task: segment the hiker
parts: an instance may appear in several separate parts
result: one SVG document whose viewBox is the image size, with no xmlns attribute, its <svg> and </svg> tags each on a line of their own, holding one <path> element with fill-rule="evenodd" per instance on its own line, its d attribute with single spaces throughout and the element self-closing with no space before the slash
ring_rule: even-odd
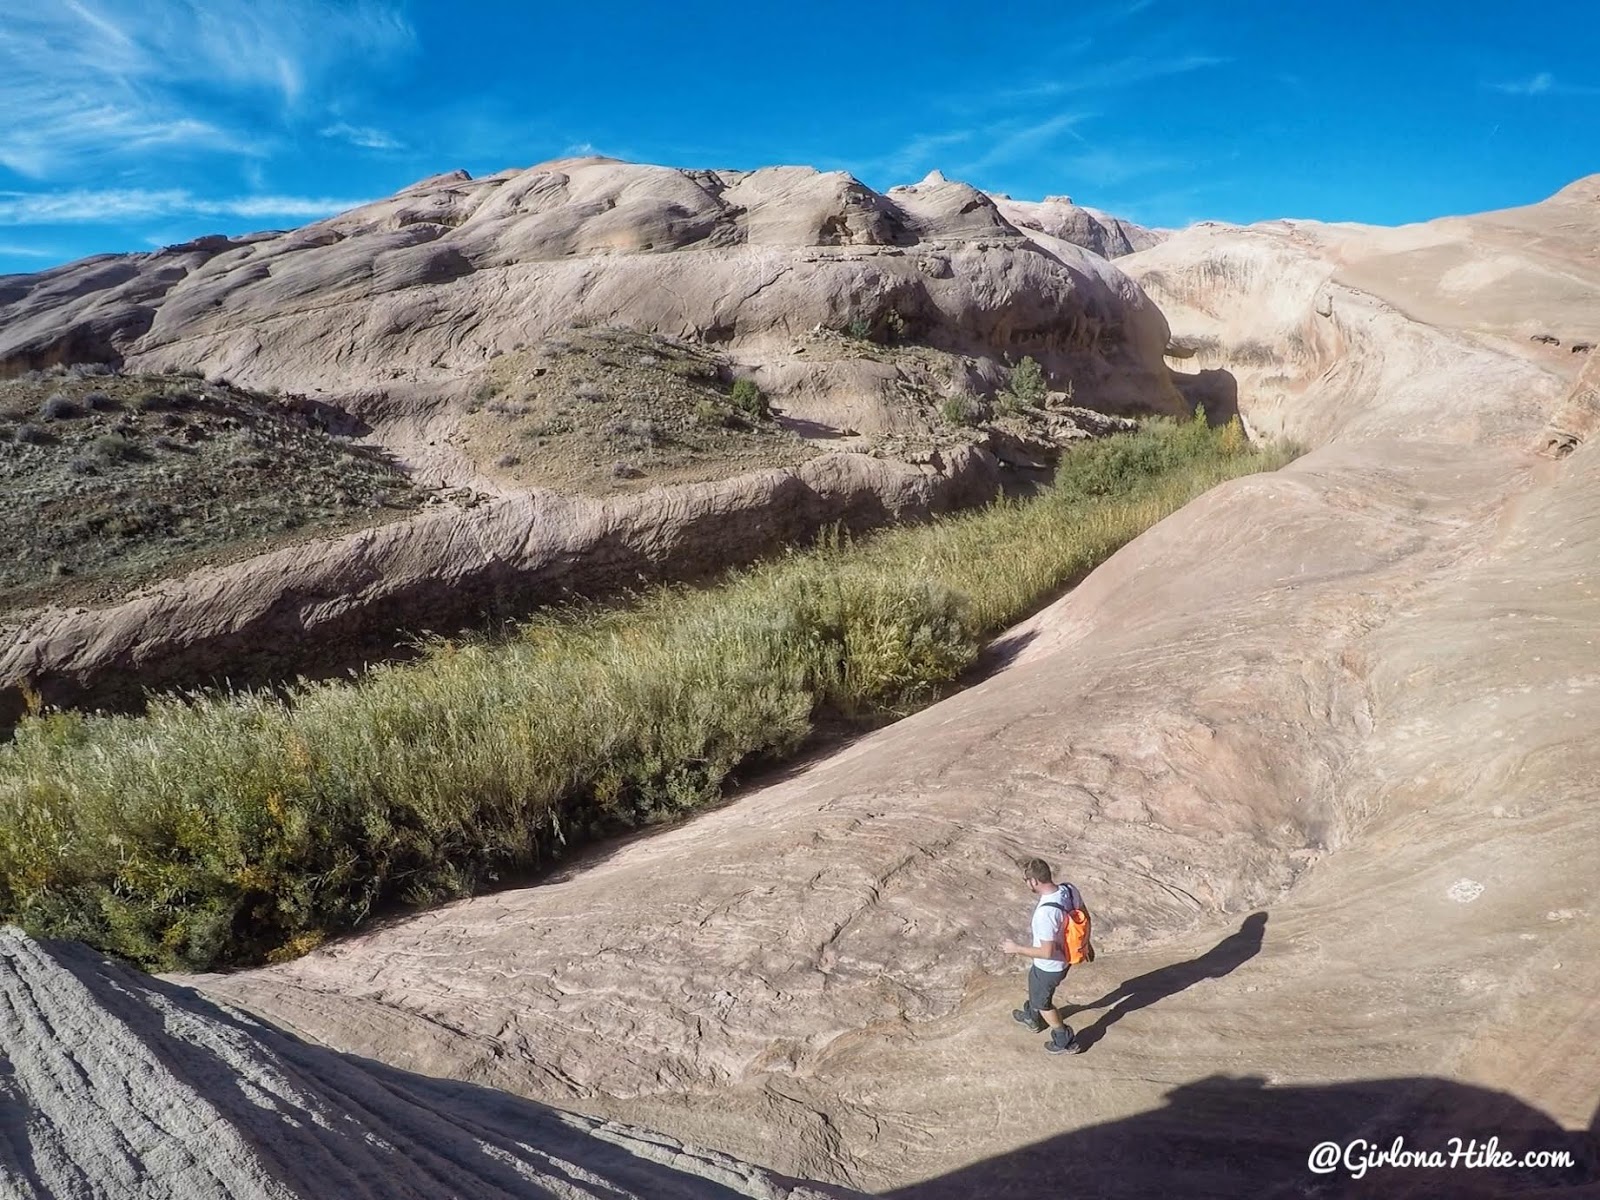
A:
<svg viewBox="0 0 1600 1200">
<path fill-rule="evenodd" d="M 1063 943 L 1069 914 L 1075 913 L 1084 925 L 1083 962 L 1093 958 L 1087 947 L 1087 916 L 1076 888 L 1069 883 L 1055 884 L 1050 866 L 1036 857 L 1023 865 L 1023 880 L 1038 899 L 1031 917 L 1031 943 L 1026 945 L 1007 940 L 999 947 L 1003 953 L 1032 958 L 1028 978 L 1028 997 L 1023 1007 L 1013 1011 L 1014 1020 L 1036 1032 L 1052 1030 L 1045 1049 L 1050 1054 L 1080 1054 L 1083 1049 L 1054 1006 L 1054 993 L 1067 974 L 1069 947 Z"/>
</svg>

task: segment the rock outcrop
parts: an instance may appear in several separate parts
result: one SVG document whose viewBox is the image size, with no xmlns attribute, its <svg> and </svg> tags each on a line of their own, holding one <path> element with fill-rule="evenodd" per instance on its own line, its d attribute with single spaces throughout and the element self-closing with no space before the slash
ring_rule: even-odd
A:
<svg viewBox="0 0 1600 1200">
<path fill-rule="evenodd" d="M 1041 201 L 1019 201 L 1002 194 L 991 197 L 1006 220 L 1019 229 L 1037 231 L 1090 250 L 1108 259 L 1121 257 L 1158 245 L 1166 235 L 1164 231 L 1147 228 L 1110 215 L 1098 209 L 1074 204 L 1069 196 L 1047 196 Z"/>
<path fill-rule="evenodd" d="M 362 1197 L 479 1200 L 753 1197 L 759 1200 L 821 1200 L 846 1193 L 785 1179 L 721 1155 L 627 1126 L 558 1112 L 483 1088 L 416 1076 L 309 1044 L 249 1015 L 125 968 L 75 943 L 39 943 L 12 928 L 0 928 L 0 1192 L 10 1200 L 169 1198 L 175 1200 L 321 1200 Z"/>
<path fill-rule="evenodd" d="M 1159 313 L 1104 258 L 1043 232 L 1018 230 L 986 196 L 962 184 L 941 182 L 879 195 L 844 173 L 785 167 L 748 172 L 684 171 L 585 157 L 471 180 L 459 172 L 422 181 L 393 197 L 287 233 L 204 239 L 151 254 L 107 256 L 0 282 L 0 369 L 18 370 L 91 356 L 145 370 L 196 367 L 249 386 L 343 393 L 371 387 L 438 386 L 478 369 L 488 358 L 575 324 L 612 324 L 731 346 L 760 361 L 783 357 L 793 337 L 815 326 L 879 325 L 891 314 L 904 338 L 984 360 L 1032 353 L 1051 370 L 1081 380 L 1079 394 L 1100 403 L 1158 409 L 1172 399 L 1158 356 L 1166 332 Z"/>
<path fill-rule="evenodd" d="M 1600 674 L 1591 550 L 1600 532 L 1600 450 L 1576 432 L 1562 457 L 1548 455 L 1548 434 L 1593 400 L 1582 357 L 1528 341 L 1525 309 L 1500 310 L 1491 276 L 1527 287 L 1540 324 L 1567 339 L 1595 333 L 1600 208 L 1579 192 L 1524 211 L 1394 232 L 1313 227 L 1197 228 L 1125 261 L 1173 307 L 1188 388 L 1219 387 L 1253 426 L 1300 437 L 1314 448 L 1284 472 L 1230 483 L 1153 528 L 996 648 L 1004 665 L 974 688 L 674 829 L 599 852 L 548 884 L 473 899 L 329 946 L 293 963 L 192 983 L 351 1051 L 645 1124 L 802 1175 L 905 1196 L 1028 1195 L 1069 1156 L 1075 1187 L 1104 1196 L 1299 1194 L 1312 1144 L 1363 1137 L 1442 1149 L 1449 1135 L 1574 1154 L 1573 1167 L 1385 1176 L 1386 1195 L 1494 1196 L 1595 1180 L 1596 961 L 1596 689 Z M 1090 1052 L 1053 1061 L 1009 1020 L 1022 980 L 995 945 L 1020 933 L 1029 902 L 1015 864 L 1035 853 L 1060 866 L 1096 910 L 1099 961 L 1069 976 L 1063 999 Z"/>
<path fill-rule="evenodd" d="M 857 528 L 988 499 L 999 485 L 993 456 L 961 448 L 908 468 L 857 455 L 832 455 L 798 468 L 602 501 L 507 489 L 463 450 L 463 428 L 490 369 L 579 326 L 606 326 L 715 348 L 767 391 L 793 431 L 925 439 L 942 399 L 995 390 L 1021 355 L 1033 355 L 1077 403 L 1109 412 L 1179 412 L 1185 405 L 1163 362 L 1169 329 L 1138 286 L 1103 258 L 1037 227 L 1018 229 L 983 192 L 939 178 L 881 196 L 844 173 L 787 167 L 745 172 L 684 171 L 585 157 L 474 179 L 459 171 L 432 177 L 378 202 L 290 232 L 205 238 L 150 254 L 102 256 L 35 275 L 0 279 L 0 374 L 89 359 L 147 372 L 196 369 L 258 389 L 280 389 L 370 430 L 369 442 L 420 472 L 490 501 L 171 580 L 105 608 L 31 611 L 0 631 L 0 726 L 21 712 L 24 683 L 51 704 L 124 705 L 151 689 L 219 681 L 254 684 L 354 665 L 415 632 L 647 578 L 690 578 L 738 563 L 837 519 Z"/>
</svg>

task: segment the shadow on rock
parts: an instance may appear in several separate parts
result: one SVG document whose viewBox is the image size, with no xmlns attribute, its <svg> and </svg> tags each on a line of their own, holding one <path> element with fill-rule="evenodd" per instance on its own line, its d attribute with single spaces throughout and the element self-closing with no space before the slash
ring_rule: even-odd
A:
<svg viewBox="0 0 1600 1200">
<path fill-rule="evenodd" d="M 1172 379 L 1191 412 L 1196 405 L 1203 407 L 1209 426 L 1218 427 L 1225 425 L 1239 415 L 1239 389 L 1236 377 L 1227 369 L 1213 368 L 1200 371 L 1194 375 L 1172 372 Z"/>
<path fill-rule="evenodd" d="M 1324 1085 L 1275 1087 L 1262 1078 L 1216 1076 L 1172 1089 L 1164 1107 L 1064 1134 L 886 1194 L 894 1200 L 1004 1200 L 1052 1193 L 1108 1200 L 1249 1198 L 1312 1200 L 1353 1197 L 1387 1200 L 1480 1200 L 1509 1196 L 1557 1199 L 1600 1196 L 1599 1130 L 1568 1131 L 1539 1110 L 1508 1094 L 1431 1077 L 1394 1078 Z M 1570 1152 L 1575 1163 L 1569 1167 L 1368 1166 L 1358 1179 L 1363 1162 L 1392 1147 L 1399 1136 L 1406 1151 L 1451 1155 L 1451 1137 L 1483 1147 L 1492 1136 L 1504 1152 Z M 1308 1166 L 1313 1149 L 1331 1141 L 1354 1164 L 1317 1173 Z"/>
<path fill-rule="evenodd" d="M 1257 954 L 1261 947 L 1268 916 L 1266 912 L 1256 912 L 1246 918 L 1239 929 L 1204 954 L 1193 959 L 1169 965 L 1125 981 L 1111 992 L 1097 1000 L 1081 1006 L 1068 1006 L 1064 1015 L 1107 1008 L 1097 1020 L 1077 1030 L 1077 1039 L 1087 1052 L 1103 1038 L 1110 1027 L 1128 1013 L 1147 1007 L 1176 994 L 1201 981 L 1225 976 Z"/>
</svg>

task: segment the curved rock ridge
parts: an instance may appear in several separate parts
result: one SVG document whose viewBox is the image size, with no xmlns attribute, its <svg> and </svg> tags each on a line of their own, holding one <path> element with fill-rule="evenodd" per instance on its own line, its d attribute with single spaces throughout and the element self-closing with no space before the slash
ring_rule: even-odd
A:
<svg viewBox="0 0 1600 1200">
<path fill-rule="evenodd" d="M 403 383 L 439 384 L 480 368 L 490 357 L 583 322 L 717 342 L 758 358 L 787 350 L 795 336 L 818 325 L 837 329 L 894 318 L 904 338 L 954 353 L 988 358 L 1034 353 L 1050 370 L 1080 378 L 1085 401 L 1159 409 L 1175 400 L 1160 366 L 1163 319 L 1130 282 L 1098 255 L 1049 235 L 1016 229 L 986 197 L 965 185 L 939 181 L 883 196 L 843 173 L 779 166 L 750 172 L 676 170 L 594 158 L 560 160 L 476 180 L 456 172 L 422 181 L 389 198 L 289 232 L 237 239 L 209 238 L 150 254 L 107 256 L 0 282 L 0 369 L 18 370 L 86 357 L 120 361 L 135 369 L 196 368 L 251 386 L 334 393 Z"/>
<path fill-rule="evenodd" d="M 202 989 L 353 1051 L 647 1124 L 797 1173 L 913 1197 L 962 1194 L 937 1176 L 994 1196 L 1029 1196 L 1075 1135 L 1205 1093 L 1222 1076 L 1317 1096 L 1324 1085 L 1407 1078 L 1375 1107 L 1311 1111 L 1333 1141 L 1426 1128 L 1487 1139 L 1489 1109 L 1450 1110 L 1434 1086 L 1500 1098 L 1548 1142 L 1518 1149 L 1573 1149 L 1592 1183 L 1599 890 L 1592 867 L 1600 820 L 1593 801 L 1600 595 L 1591 558 L 1600 527 L 1600 448 L 1581 439 L 1596 381 L 1585 355 L 1524 337 L 1519 310 L 1496 315 L 1492 288 L 1419 273 L 1515 252 L 1507 229 L 1542 230 L 1524 269 L 1552 338 L 1585 340 L 1598 310 L 1587 300 L 1600 211 L 1580 192 L 1531 209 L 1392 232 L 1306 226 L 1198 227 L 1125 261 L 1153 292 L 1173 299 L 1184 387 L 1231 400 L 1254 425 L 1304 438 L 1314 449 L 1283 471 L 1222 486 L 1125 547 L 1067 596 L 999 642 L 994 675 L 966 691 L 678 827 L 598 852 L 546 884 L 465 901 L 327 946 L 293 963 L 193 981 Z M 1168 1129 L 1173 1155 L 1130 1141 L 1071 1166 L 1076 1186 L 1103 1196 L 1300 1194 L 1310 1145 L 1240 1140 L 1236 1110 L 1217 1098 Z M 1062 997 L 1090 1052 L 1056 1061 L 1011 1022 L 1022 977 L 996 944 L 1022 932 L 1029 903 L 1016 864 L 1037 853 L 1079 884 L 1095 913 L 1099 960 L 1069 976 Z M 1395 1194 L 1500 1196 L 1550 1179 L 1470 1173 Z M 1555 457 L 1549 431 L 1564 426 L 1574 439 Z M 1388 260 L 1446 245 L 1444 258 Z"/>
<path fill-rule="evenodd" d="M 722 1155 L 628 1126 L 557 1112 L 488 1089 L 411 1075 L 315 1046 L 235 1009 L 132 971 L 76 943 L 38 942 L 6 926 L 0 936 L 0 1189 L 8 1200 L 163 1198 L 177 1200 L 320 1200 L 368 1197 L 390 1200 L 552 1200 L 750 1197 L 760 1200 L 822 1200 L 850 1193 L 792 1181 Z"/>
</svg>

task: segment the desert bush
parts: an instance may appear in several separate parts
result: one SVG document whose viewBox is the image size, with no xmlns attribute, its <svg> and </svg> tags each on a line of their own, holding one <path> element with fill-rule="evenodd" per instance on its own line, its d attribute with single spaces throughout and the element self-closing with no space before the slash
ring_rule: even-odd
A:
<svg viewBox="0 0 1600 1200">
<path fill-rule="evenodd" d="M 507 469 L 518 466 L 522 461 L 518 455 L 510 453 L 506 453 L 501 455 L 495 460 L 495 464 L 498 468 Z"/>
<path fill-rule="evenodd" d="M 155 968 L 198 968 L 291 955 L 387 906 L 431 904 L 506 882 L 597 835 L 670 817 L 716 798 L 735 769 L 793 754 L 820 719 L 869 725 L 914 711 L 951 687 L 985 642 L 1161 518 L 1223 479 L 1281 464 L 1287 454 L 1229 453 L 1205 422 L 1164 422 L 1067 451 L 1054 487 L 1029 503 L 1009 501 L 931 524 L 893 529 L 857 543 L 838 536 L 729 577 L 715 589 L 657 588 L 624 607 L 545 612 L 503 640 L 430 641 L 420 662 L 379 666 L 356 681 L 302 682 L 286 694 L 216 694 L 156 699 L 140 717 L 45 712 L 25 718 L 0 754 L 0 915 L 43 935 L 74 937 Z"/>
<path fill-rule="evenodd" d="M 568 433 L 572 432 L 574 427 L 571 420 L 563 414 L 556 414 L 548 418 L 525 426 L 520 432 L 521 436 L 531 439 Z"/>
<path fill-rule="evenodd" d="M 765 395 L 754 381 L 747 379 L 739 379 L 732 384 L 729 394 L 730 401 L 735 408 L 754 419 L 766 419 L 770 414 L 770 403 Z"/>
<path fill-rule="evenodd" d="M 725 408 L 708 398 L 702 398 L 696 404 L 693 416 L 696 424 L 705 427 L 717 427 L 725 425 L 730 414 Z"/>
<path fill-rule="evenodd" d="M 872 323 L 869 319 L 862 317 L 857 317 L 851 319 L 846 325 L 844 331 L 849 337 L 859 340 L 869 340 L 872 333 Z"/>
<path fill-rule="evenodd" d="M 714 380 L 719 377 L 720 371 L 716 364 L 691 357 L 668 359 L 664 368 L 669 372 L 686 379 Z"/>
<path fill-rule="evenodd" d="M 658 446 L 667 440 L 666 431 L 655 421 L 644 419 L 632 419 L 620 424 L 620 434 L 640 449 Z"/>
<path fill-rule="evenodd" d="M 98 362 L 80 362 L 69 365 L 68 372 L 73 378 L 102 377 L 112 375 L 116 372 L 109 364 Z"/>
<path fill-rule="evenodd" d="M 957 394 L 944 397 L 940 403 L 940 414 L 948 424 L 959 426 L 969 426 L 977 423 L 983 417 L 983 405 L 974 397 L 967 394 Z"/>
<path fill-rule="evenodd" d="M 89 453 L 94 460 L 107 465 L 138 460 L 144 457 L 144 453 L 136 444 L 119 434 L 109 433 L 95 438 L 89 445 Z"/>
<path fill-rule="evenodd" d="M 83 410 L 75 400 L 66 394 L 57 392 L 51 395 L 44 401 L 39 410 L 39 417 L 48 420 L 59 420 L 75 418 L 81 415 Z"/>
<path fill-rule="evenodd" d="M 1011 370 L 1008 388 L 1011 397 L 1021 406 L 1032 408 L 1042 406 L 1047 390 L 1043 370 L 1038 362 L 1030 356 L 1026 356 Z"/>
<path fill-rule="evenodd" d="M 84 399 L 85 404 L 90 410 L 103 412 L 115 410 L 119 406 L 116 400 L 105 392 L 95 391 L 87 394 Z"/>
<path fill-rule="evenodd" d="M 46 430 L 36 425 L 24 422 L 16 427 L 13 433 L 13 439 L 17 444 L 32 445 L 41 445 L 48 444 L 56 439 Z"/>
<path fill-rule="evenodd" d="M 1238 415 L 1234 415 L 1223 427 L 1218 438 L 1218 450 L 1225 455 L 1236 455 L 1246 452 L 1250 447 L 1249 439 Z"/>
</svg>

